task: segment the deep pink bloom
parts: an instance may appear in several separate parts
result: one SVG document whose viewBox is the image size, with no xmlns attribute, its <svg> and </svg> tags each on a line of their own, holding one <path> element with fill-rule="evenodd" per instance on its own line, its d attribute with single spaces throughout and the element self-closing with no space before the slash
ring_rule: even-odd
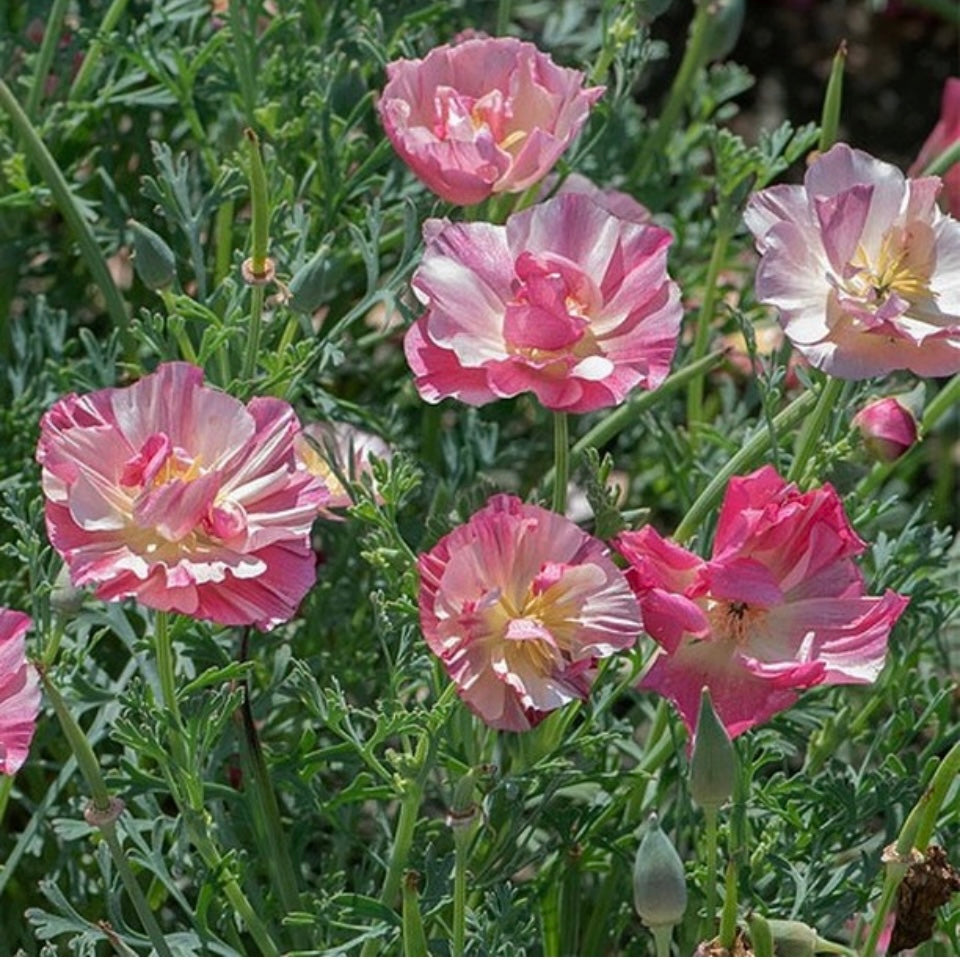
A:
<svg viewBox="0 0 960 960">
<path fill-rule="evenodd" d="M 351 481 L 372 473 L 371 456 L 383 461 L 390 461 L 393 452 L 382 438 L 344 422 L 313 422 L 304 426 L 296 442 L 297 456 L 307 470 L 322 480 L 329 492 L 329 497 L 324 505 L 324 512 L 332 509 L 349 507 L 354 503 L 348 490 L 341 481 L 338 474 Z M 333 519 L 336 514 L 328 514 Z"/>
<path fill-rule="evenodd" d="M 428 188 L 447 201 L 462 205 L 476 204 L 495 193 L 522 191 L 538 181 L 550 170 L 586 122 L 590 108 L 603 93 L 604 87 L 584 88 L 582 72 L 560 67 L 533 45 L 513 38 L 481 38 L 435 48 L 422 60 L 399 60 L 387 65 L 388 80 L 378 105 L 384 128 L 396 151 Z"/>
<path fill-rule="evenodd" d="M 301 426 L 290 405 L 276 398 L 255 398 L 246 405 L 222 391 L 203 386 L 203 370 L 185 363 L 166 363 L 131 387 L 63 397 L 43 416 L 37 459 L 42 464 L 48 534 L 55 548 L 66 559 L 74 585 L 97 584 L 97 596 L 108 601 L 133 596 L 145 605 L 227 625 L 255 624 L 265 630 L 290 618 L 315 579 L 314 556 L 309 543 L 311 523 L 328 496 L 324 485 L 295 461 L 294 440 Z"/>
<path fill-rule="evenodd" d="M 582 412 L 619 404 L 633 387 L 656 388 L 667 375 L 675 347 L 682 313 L 677 285 L 666 274 L 666 258 L 671 236 L 658 226 L 619 219 L 585 195 L 566 192 L 510 217 L 504 227 L 482 222 L 460 223 L 432 220 L 425 225 L 426 251 L 412 281 L 414 292 L 428 309 L 405 336 L 405 351 L 422 398 L 432 403 L 449 396 L 476 405 L 530 391 L 549 409 Z"/>
<path fill-rule="evenodd" d="M 36 671 L 26 660 L 24 638 L 25 633 L 32 625 L 31 618 L 20 612 L 0 607 L 0 774 L 13 776 L 25 762 L 33 735 L 40 702 L 40 692 Z"/>
<path fill-rule="evenodd" d="M 493 728 L 520 731 L 533 727 L 548 712 L 589 694 L 595 661 L 632 646 L 642 626 L 635 597 L 604 544 L 563 517 L 510 496 L 496 495 L 466 523 L 442 538 L 430 552 L 419 555 L 421 624 L 427 643 L 443 664 L 469 708 Z"/>
<path fill-rule="evenodd" d="M 787 336 L 812 365 L 843 379 L 861 379 L 905 368 L 923 376 L 950 375 L 960 370 L 960 223 L 942 214 L 935 203 L 941 180 L 933 176 L 908 181 L 898 169 L 840 143 L 818 158 L 808 169 L 803 186 L 779 185 L 753 195 L 744 214 L 761 256 L 756 283 L 757 299 L 776 307 Z"/>
<path fill-rule="evenodd" d="M 640 685 L 670 698 L 693 734 L 702 687 L 708 686 L 717 713 L 732 738 L 795 703 L 799 690 L 821 684 L 860 684 L 873 682 L 883 665 L 889 633 L 909 600 L 889 590 L 883 597 L 863 596 L 864 580 L 853 558 L 866 548 L 846 519 L 840 498 L 830 485 L 803 493 L 767 466 L 752 474 L 730 480 L 721 510 L 712 559 L 707 562 L 648 527 L 621 535 L 616 545 L 632 566 L 627 576 L 640 601 L 645 630 L 662 647 Z"/>
<path fill-rule="evenodd" d="M 918 440 L 918 425 L 914 414 L 899 398 L 891 396 L 875 400 L 864 406 L 853 418 L 852 425 L 860 431 L 867 449 L 877 459 L 886 462 L 892 462 L 898 458 Z"/>
<path fill-rule="evenodd" d="M 908 171 L 908 176 L 919 176 L 930 163 L 945 150 L 960 140 L 960 78 L 953 77 L 946 80 L 942 93 L 940 117 L 923 146 L 917 158 Z M 960 218 L 960 163 L 956 163 L 943 174 L 943 191 L 940 201 L 954 218 Z"/>
</svg>

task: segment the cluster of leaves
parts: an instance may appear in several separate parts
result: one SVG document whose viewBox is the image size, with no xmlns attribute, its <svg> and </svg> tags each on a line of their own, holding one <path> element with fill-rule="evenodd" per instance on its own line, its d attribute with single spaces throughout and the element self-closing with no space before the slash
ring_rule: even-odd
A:
<svg viewBox="0 0 960 960">
<path fill-rule="evenodd" d="M 25 101 L 38 81 L 48 90 L 34 119 L 131 305 L 132 354 L 110 324 L 48 192 L 9 125 L 0 125 L 0 364 L 1 602 L 34 613 L 39 645 L 60 642 L 55 675 L 128 813 L 121 822 L 126 847 L 150 904 L 179 952 L 229 955 L 254 949 L 226 906 L 225 889 L 236 880 L 281 947 L 309 952 L 401 951 L 401 915 L 381 894 L 404 797 L 418 783 L 424 798 L 408 865 L 420 874 L 419 906 L 431 951 L 448 950 L 455 838 L 446 817 L 466 776 L 477 819 L 471 841 L 468 949 L 477 954 L 644 954 L 652 942 L 629 905 L 630 873 L 641 820 L 655 807 L 689 867 L 694 902 L 677 937 L 684 951 L 696 944 L 706 879 L 698 858 L 703 826 L 687 795 L 687 763 L 680 726 L 668 720 L 669 750 L 654 764 L 647 738 L 659 728 L 654 704 L 631 685 L 650 649 L 606 667 L 589 702 L 555 714 L 528 736 L 494 735 L 456 701 L 435 707 L 446 681 L 419 637 L 414 558 L 501 488 L 542 496 L 551 459 L 544 412 L 523 399 L 474 411 L 451 403 L 427 410 L 415 397 L 394 324 L 412 316 L 406 281 L 417 261 L 420 222 L 446 212 L 394 159 L 376 119 L 374 101 L 390 59 L 420 55 L 462 27 L 496 30 L 493 5 L 235 0 L 215 16 L 208 0 L 131 0 L 125 18 L 103 32 L 107 3 L 87 3 L 45 78 L 35 76 L 40 52 L 27 27 L 48 4 L 21 0 L 8 4 L 0 70 Z M 368 482 L 351 485 L 357 502 L 345 520 L 317 522 L 318 583 L 295 621 L 264 638 L 180 620 L 174 624 L 186 751 L 174 757 L 149 642 L 154 619 L 134 606 L 104 605 L 69 588 L 45 539 L 34 449 L 40 416 L 56 396 L 102 387 L 183 352 L 184 335 L 212 381 L 239 394 L 271 393 L 294 401 L 304 420 L 345 419 L 379 432 L 399 453 Z M 957 556 L 941 523 L 951 520 L 949 486 L 930 510 L 922 461 L 897 476 L 878 499 L 857 493 L 864 473 L 838 407 L 815 468 L 836 482 L 873 547 L 869 571 L 876 584 L 912 594 L 885 673 L 872 689 L 818 691 L 739 745 L 743 782 L 723 829 L 745 909 L 803 919 L 836 938 L 877 893 L 881 855 L 957 730 Z M 752 300 L 738 218 L 745 196 L 801 161 L 817 130 L 785 124 L 751 147 L 724 126 L 753 78 L 733 64 L 713 64 L 699 79 L 688 114 L 648 171 L 638 169 L 637 148 L 651 128 L 637 88 L 664 47 L 650 38 L 649 21 L 664 4 L 517 2 L 512 26 L 564 61 L 601 73 L 610 91 L 566 165 L 639 196 L 677 236 L 670 268 L 693 304 L 702 295 L 710 246 L 720 229 L 732 232 L 717 333 L 751 332 L 766 312 Z M 84 788 L 51 716 L 41 720 L 30 763 L 0 798 L 0 950 L 55 954 L 149 949 L 98 834 L 83 820 Z M 667 397 L 578 464 L 600 536 L 647 519 L 668 530 L 747 437 L 765 430 L 788 390 L 784 357 L 772 357 L 748 383 L 725 372 L 708 385 L 702 429 L 688 433 L 680 399 Z M 243 128 L 264 140 L 271 202 L 271 253 L 278 270 L 255 384 L 236 378 L 246 343 L 249 292 L 239 278 L 249 234 Z M 177 283 L 163 299 L 130 276 L 131 217 L 159 233 L 175 252 Z M 255 780 L 258 748 L 269 773 L 301 891 L 291 906 Z M 941 824 L 947 846 L 960 840 L 956 807 Z M 72 77 L 72 51 L 99 60 Z M 867 396 L 870 385 L 850 385 L 843 407 Z M 197 837 L 212 837 L 218 855 L 204 858 Z M 931 437 L 929 468 L 936 474 L 939 437 Z M 791 451 L 773 445 L 772 460 L 783 467 Z M 942 929 L 960 930 L 958 907 Z M 628 509 L 612 488 L 614 465 Z"/>
</svg>

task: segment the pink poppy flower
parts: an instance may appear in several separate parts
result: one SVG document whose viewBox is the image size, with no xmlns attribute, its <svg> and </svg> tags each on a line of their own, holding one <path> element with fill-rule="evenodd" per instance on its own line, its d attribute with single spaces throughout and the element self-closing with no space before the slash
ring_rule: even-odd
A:
<svg viewBox="0 0 960 960">
<path fill-rule="evenodd" d="M 411 285 L 428 310 L 408 331 L 403 344 L 421 396 L 431 404 L 450 396 L 476 406 L 531 390 L 545 408 L 583 413 L 620 403 L 633 387 L 656 388 L 667 375 L 676 344 L 682 312 L 678 287 L 667 275 L 666 258 L 671 235 L 655 225 L 619 219 L 585 195 L 566 193 L 511 216 L 504 226 L 431 220 L 425 226 L 426 250 Z"/>
<path fill-rule="evenodd" d="M 518 731 L 530 729 L 550 711 L 588 695 L 596 661 L 633 645 L 642 626 L 635 597 L 604 544 L 563 517 L 509 495 L 497 495 L 466 523 L 444 537 L 417 561 L 421 579 L 419 602 L 423 633 L 430 648 L 440 658 L 468 707 L 493 728 Z"/>
<path fill-rule="evenodd" d="M 905 368 L 923 376 L 950 375 L 960 370 L 960 223 L 942 214 L 935 204 L 941 181 L 933 176 L 908 181 L 898 169 L 840 143 L 818 158 L 808 169 L 803 186 L 778 185 L 753 195 L 744 214 L 761 256 L 756 283 L 758 300 L 777 307 L 787 336 L 812 365 L 842 379 L 862 379 Z"/>
<path fill-rule="evenodd" d="M 323 513 L 332 509 L 349 507 L 354 503 L 351 495 L 339 478 L 337 473 L 349 480 L 357 480 L 363 475 L 372 475 L 371 455 L 379 460 L 390 461 L 392 450 L 382 438 L 343 422 L 317 422 L 305 425 L 296 440 L 296 450 L 299 460 L 308 471 L 322 480 L 328 490 L 329 496 L 324 505 Z M 337 517 L 333 514 L 328 514 L 332 519 Z"/>
<path fill-rule="evenodd" d="M 921 149 L 915 161 L 908 170 L 908 176 L 919 176 L 932 161 L 949 147 L 960 140 L 960 78 L 952 77 L 946 80 L 942 93 L 940 117 Z M 947 212 L 955 218 L 960 218 L 960 162 L 952 166 L 942 175 L 943 183 L 943 192 L 940 200 Z"/>
<path fill-rule="evenodd" d="M 44 415 L 37 453 L 46 501 L 46 521 L 50 541 L 67 562 L 74 585 L 96 584 L 98 597 L 108 601 L 132 596 L 148 606 L 228 625 L 254 624 L 265 630 L 290 618 L 315 579 L 314 557 L 309 542 L 311 524 L 328 494 L 321 481 L 297 464 L 293 440 L 301 427 L 290 405 L 276 398 L 255 398 L 246 405 L 222 391 L 203 386 L 203 370 L 185 363 L 166 363 L 131 387 L 63 397 Z"/>
<path fill-rule="evenodd" d="M 615 545 L 631 564 L 628 578 L 640 601 L 645 630 L 662 647 L 639 686 L 659 692 L 673 702 L 693 734 L 702 687 L 708 686 L 717 714 L 732 738 L 794 704 L 799 691 L 819 684 L 865 684 L 873 681 L 883 666 L 889 633 L 909 600 L 889 590 L 883 597 L 863 596 L 864 580 L 853 558 L 866 548 L 846 519 L 840 498 L 829 484 L 804 493 L 784 481 L 771 466 L 730 481 L 721 509 L 712 557 L 708 562 L 658 534 L 651 526 L 621 535 Z"/>
<path fill-rule="evenodd" d="M 590 109 L 604 91 L 603 87 L 584 88 L 582 72 L 558 66 L 533 45 L 513 38 L 479 38 L 434 48 L 423 60 L 399 60 L 387 65 L 388 81 L 377 104 L 385 130 L 396 151 L 430 190 L 445 200 L 460 205 L 476 204 L 495 193 L 522 191 L 544 177 L 584 125 Z"/>
<path fill-rule="evenodd" d="M 556 195 L 572 193 L 585 195 L 611 214 L 621 219 L 641 223 L 647 223 L 652 221 L 651 211 L 631 195 L 623 191 L 600 187 L 587 177 L 573 171 L 565 178 L 556 191 Z M 542 188 L 538 195 L 538 201 L 548 197 L 556 184 L 557 176 L 552 174 L 545 180 Z"/>
<path fill-rule="evenodd" d="M 13 776 L 25 762 L 34 733 L 40 702 L 40 692 L 36 671 L 26 660 L 24 638 L 25 633 L 32 625 L 32 619 L 25 614 L 5 608 L 0 608 L 0 774 Z"/>
<path fill-rule="evenodd" d="M 917 442 L 919 429 L 914 413 L 898 398 L 892 396 L 875 400 L 865 405 L 853 418 L 852 424 L 862 435 L 865 446 L 870 454 L 880 461 L 891 462 L 897 459 Z"/>
</svg>

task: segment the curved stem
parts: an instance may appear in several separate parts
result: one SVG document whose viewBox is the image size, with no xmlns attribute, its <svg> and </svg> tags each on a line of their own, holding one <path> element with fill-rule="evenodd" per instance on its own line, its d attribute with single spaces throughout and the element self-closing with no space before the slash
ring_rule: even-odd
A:
<svg viewBox="0 0 960 960">
<path fill-rule="evenodd" d="M 803 480 L 807 464 L 814 451 L 826 424 L 836 407 L 844 386 L 844 381 L 830 376 L 821 389 L 815 409 L 805 422 L 799 436 L 794 460 L 788 475 L 789 480 L 799 483 Z"/>
<path fill-rule="evenodd" d="M 727 463 L 714 477 L 687 512 L 674 532 L 673 539 L 680 543 L 690 538 L 696 531 L 702 521 L 720 498 L 730 478 L 739 472 L 748 468 L 768 449 L 771 443 L 771 431 L 764 429 L 757 432 Z M 799 423 L 814 407 L 816 397 L 811 391 L 805 391 L 773 419 L 774 432 L 778 438 Z"/>
<path fill-rule="evenodd" d="M 707 350 L 711 325 L 714 315 L 718 291 L 718 278 L 725 262 L 727 249 L 734 230 L 734 222 L 727 209 L 720 209 L 717 220 L 717 231 L 712 252 L 707 271 L 702 302 L 697 318 L 693 346 L 691 355 L 694 362 L 703 358 Z M 702 374 L 695 377 L 689 382 L 687 401 L 687 424 L 689 429 L 701 421 L 704 379 Z"/>
<path fill-rule="evenodd" d="M 26 154 L 46 183 L 61 214 L 68 223 L 90 272 L 101 291 L 110 317 L 120 334 L 126 353 L 132 357 L 134 349 L 129 330 L 129 320 L 124 302 L 115 284 L 91 229 L 74 200 L 64 175 L 6 84 L 0 79 L 0 106 L 9 116 L 13 126 L 23 143 Z"/>
<path fill-rule="evenodd" d="M 561 515 L 565 514 L 566 504 L 567 488 L 569 480 L 569 456 L 568 415 L 561 411 L 554 411 L 554 470 L 555 480 L 553 492 L 552 507 L 553 511 Z"/>
</svg>

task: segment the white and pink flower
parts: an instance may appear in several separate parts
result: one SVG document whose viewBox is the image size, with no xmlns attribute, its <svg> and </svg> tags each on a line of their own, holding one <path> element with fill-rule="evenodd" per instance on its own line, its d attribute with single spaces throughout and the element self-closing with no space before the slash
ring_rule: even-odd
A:
<svg viewBox="0 0 960 960">
<path fill-rule="evenodd" d="M 477 203 L 496 193 L 523 191 L 544 177 L 582 128 L 592 106 L 604 91 L 603 87 L 584 88 L 582 72 L 561 67 L 532 44 L 507 37 L 480 37 L 432 49 L 423 60 L 399 60 L 387 65 L 388 81 L 377 104 L 384 128 L 396 151 L 427 187 L 443 199 L 463 206 Z"/>
<path fill-rule="evenodd" d="M 530 729 L 550 711 L 588 695 L 596 661 L 633 645 L 642 626 L 635 597 L 604 544 L 559 515 L 507 495 L 497 495 L 466 523 L 441 539 L 431 551 L 419 557 L 421 623 L 426 642 L 443 663 L 468 707 L 493 728 L 518 731 Z"/>
<path fill-rule="evenodd" d="M 166 363 L 130 387 L 62 397 L 43 417 L 37 453 L 46 501 L 46 523 L 51 542 L 67 562 L 74 585 L 95 584 L 97 596 L 108 601 L 132 596 L 148 606 L 228 625 L 254 624 L 266 630 L 290 618 L 315 579 L 315 559 L 308 540 L 312 523 L 329 494 L 321 481 L 298 464 L 293 444 L 301 425 L 289 404 L 274 398 L 255 398 L 246 405 L 220 390 L 203 386 L 203 370 L 185 363 Z"/>
<path fill-rule="evenodd" d="M 405 336 L 405 351 L 422 398 L 433 403 L 450 396 L 476 406 L 529 391 L 548 409 L 581 412 L 619 404 L 633 388 L 655 389 L 666 376 L 675 350 L 682 312 L 677 285 L 670 280 L 665 265 L 671 234 L 655 225 L 618 218 L 584 194 L 565 193 L 510 217 L 505 225 L 428 221 L 424 229 L 427 250 L 411 284 L 426 311 Z"/>
<path fill-rule="evenodd" d="M 768 467 L 730 481 L 721 509 L 712 558 L 707 562 L 648 527 L 621 535 L 615 545 L 631 564 L 628 578 L 639 599 L 645 630 L 661 647 L 639 686 L 657 691 L 675 704 L 691 734 L 695 727 L 702 688 L 708 686 L 717 714 L 732 738 L 794 704 L 801 690 L 821 684 L 863 684 L 873 682 L 883 667 L 889 634 L 909 600 L 889 590 L 881 597 L 864 596 L 864 580 L 854 560 L 866 547 L 846 519 L 840 498 L 830 485 L 803 493 Z"/>
<path fill-rule="evenodd" d="M 32 625 L 32 619 L 24 613 L 0 607 L 0 773 L 12 777 L 25 762 L 34 733 L 40 702 L 40 692 L 36 670 L 26 661 L 24 635 Z"/>
<path fill-rule="evenodd" d="M 744 215 L 761 256 L 755 287 L 759 301 L 777 307 L 786 335 L 812 365 L 842 379 L 860 379 L 906 368 L 922 376 L 948 376 L 960 370 L 960 222 L 942 214 L 935 203 L 942 183 L 937 176 L 908 180 L 898 169 L 840 143 L 818 158 L 808 169 L 803 186 L 777 185 L 752 196 Z"/>
</svg>

